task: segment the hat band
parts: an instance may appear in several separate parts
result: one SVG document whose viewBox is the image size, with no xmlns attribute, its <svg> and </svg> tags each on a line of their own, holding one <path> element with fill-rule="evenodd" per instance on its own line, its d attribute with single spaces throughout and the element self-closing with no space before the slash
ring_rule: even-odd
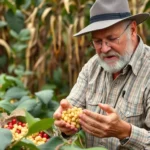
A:
<svg viewBox="0 0 150 150">
<path fill-rule="evenodd" d="M 94 16 L 90 18 L 90 23 L 94 23 L 94 22 L 107 20 L 120 19 L 131 16 L 131 13 L 129 12 L 125 12 L 123 13 L 115 13 L 103 14 Z"/>
</svg>

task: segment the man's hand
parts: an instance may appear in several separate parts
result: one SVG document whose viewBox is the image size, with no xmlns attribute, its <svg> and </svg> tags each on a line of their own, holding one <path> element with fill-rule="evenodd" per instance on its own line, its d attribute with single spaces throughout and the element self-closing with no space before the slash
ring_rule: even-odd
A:
<svg viewBox="0 0 150 150">
<path fill-rule="evenodd" d="M 105 137 L 115 137 L 119 139 L 122 139 L 126 137 L 129 137 L 131 132 L 131 125 L 128 123 L 120 119 L 119 115 L 117 114 L 113 108 L 106 104 L 99 104 L 99 107 L 106 112 L 106 115 L 102 115 L 97 113 L 92 112 L 88 110 L 83 110 L 83 112 L 80 116 L 80 122 L 81 126 L 84 131 L 89 133 L 93 135 L 94 136 L 102 138 Z"/>
<path fill-rule="evenodd" d="M 54 124 L 59 128 L 61 132 L 65 133 L 67 135 L 71 135 L 75 133 L 76 131 L 77 133 L 77 128 L 74 127 L 76 126 L 71 125 L 68 123 L 67 123 L 61 119 L 61 116 L 63 111 L 69 109 L 67 108 L 72 108 L 72 106 L 68 101 L 64 99 L 65 100 L 61 100 L 60 105 L 56 111 L 55 112 L 53 116 L 55 120 Z"/>
</svg>

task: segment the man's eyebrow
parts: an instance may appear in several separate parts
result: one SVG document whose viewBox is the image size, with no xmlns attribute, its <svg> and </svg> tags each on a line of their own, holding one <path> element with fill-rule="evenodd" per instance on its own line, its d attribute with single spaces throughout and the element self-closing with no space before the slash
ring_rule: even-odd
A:
<svg viewBox="0 0 150 150">
<path fill-rule="evenodd" d="M 92 40 L 101 40 L 101 38 L 96 38 L 92 37 Z"/>
<path fill-rule="evenodd" d="M 109 34 L 111 35 L 106 35 L 108 36 L 104 37 L 106 39 L 112 38 L 117 35 L 113 34 L 115 35 Z M 104 38 L 94 37 L 91 38 L 94 40 L 102 40 Z"/>
<path fill-rule="evenodd" d="M 116 36 L 116 34 L 110 34 L 112 35 L 108 35 L 105 37 L 109 39 L 110 38 L 114 38 L 112 37 Z"/>
</svg>

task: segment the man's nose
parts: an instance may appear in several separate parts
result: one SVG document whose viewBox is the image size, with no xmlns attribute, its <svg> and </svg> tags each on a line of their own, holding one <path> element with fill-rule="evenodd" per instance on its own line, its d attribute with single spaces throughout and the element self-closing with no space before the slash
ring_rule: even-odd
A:
<svg viewBox="0 0 150 150">
<path fill-rule="evenodd" d="M 108 41 L 102 41 L 101 50 L 101 52 L 106 53 L 110 50 L 111 50 L 111 46 L 110 48 L 109 43 L 106 42 Z"/>
</svg>

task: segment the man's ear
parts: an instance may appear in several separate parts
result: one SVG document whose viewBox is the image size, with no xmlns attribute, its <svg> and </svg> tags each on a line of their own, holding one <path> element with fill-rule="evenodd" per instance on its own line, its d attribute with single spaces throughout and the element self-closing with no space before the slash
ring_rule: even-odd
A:
<svg viewBox="0 0 150 150">
<path fill-rule="evenodd" d="M 133 38 L 136 38 L 137 36 L 137 25 L 136 21 L 132 21 L 131 26 L 131 34 Z"/>
</svg>

